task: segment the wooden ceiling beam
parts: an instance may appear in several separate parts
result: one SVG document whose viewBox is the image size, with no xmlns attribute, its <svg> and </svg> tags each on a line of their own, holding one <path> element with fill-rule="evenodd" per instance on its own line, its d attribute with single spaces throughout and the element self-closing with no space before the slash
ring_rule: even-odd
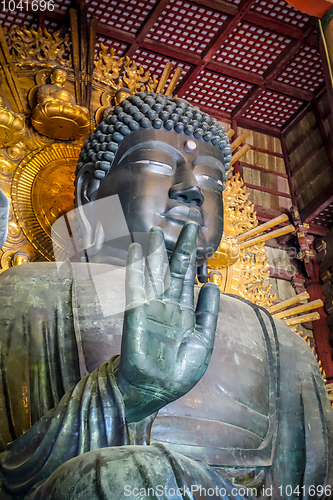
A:
<svg viewBox="0 0 333 500">
<path fill-rule="evenodd" d="M 240 80 L 244 82 L 249 83 L 253 85 L 259 85 L 263 80 L 262 76 L 247 70 L 234 66 L 213 60 L 211 60 L 206 66 L 205 70 L 211 71 L 222 74 L 224 76 L 226 76 Z"/>
<path fill-rule="evenodd" d="M 314 93 L 310 91 L 304 90 L 298 87 L 278 81 L 274 81 L 269 84 L 267 88 L 270 90 L 287 95 L 287 96 L 303 100 L 301 101 L 311 102 L 314 97 Z"/>
<path fill-rule="evenodd" d="M 293 39 L 298 39 L 302 37 L 302 30 L 296 26 L 290 25 L 281 21 L 269 17 L 254 11 L 250 11 L 244 16 L 244 20 L 248 22 L 279 33 L 289 37 Z"/>
<path fill-rule="evenodd" d="M 192 2 L 208 8 L 213 9 L 228 15 L 235 16 L 236 16 L 238 12 L 238 8 L 237 6 L 223 0 L 192 0 Z"/>
<path fill-rule="evenodd" d="M 329 234 L 329 230 L 327 227 L 321 226 L 317 224 L 309 224 L 309 228 L 308 232 L 311 234 L 317 235 L 320 236 L 326 236 Z"/>
<path fill-rule="evenodd" d="M 325 208 L 333 202 L 333 182 L 327 188 L 317 195 L 317 197 L 312 200 L 301 212 L 300 210 L 301 218 L 303 223 L 307 223 L 315 219 L 315 217 L 319 215 Z"/>
<path fill-rule="evenodd" d="M 286 171 L 288 178 L 289 192 L 290 190 L 292 200 L 292 204 L 297 207 L 298 207 L 297 198 L 296 198 L 294 182 L 292 175 L 291 165 L 290 160 L 288 153 L 286 142 L 285 138 L 281 135 L 280 140 L 282 151 L 283 152 L 284 160 Z"/>
<path fill-rule="evenodd" d="M 271 209 L 257 205 L 253 205 L 257 216 L 257 219 L 261 221 L 266 222 L 277 217 L 281 215 L 281 213 L 285 213 L 283 210 L 283 212 Z M 329 229 L 323 226 L 315 224 L 309 224 L 309 228 L 308 232 L 315 235 L 322 236 L 327 236 L 329 233 Z M 269 242 L 265 243 L 269 246 Z"/>
<path fill-rule="evenodd" d="M 165 56 L 183 63 L 196 66 L 194 65 L 200 64 L 201 58 L 197 55 L 171 45 L 164 44 L 160 42 L 146 38 L 142 44 L 141 44 L 140 48 L 145 49 L 154 53 Z"/>
<path fill-rule="evenodd" d="M 259 133 L 263 133 L 274 137 L 280 138 L 281 133 L 280 128 L 253 120 L 246 118 L 242 117 L 237 120 L 238 125 L 241 127 L 246 128 Z"/>
<path fill-rule="evenodd" d="M 202 71 L 207 65 L 209 63 L 213 56 L 223 43 L 232 33 L 239 23 L 246 12 L 248 12 L 256 1 L 257 0 L 242 0 L 237 13 L 233 18 L 230 17 L 222 26 L 203 52 L 200 63 L 196 67 L 191 69 L 184 79 L 179 83 L 174 93 L 181 97 L 185 92 L 197 78 Z"/>
<path fill-rule="evenodd" d="M 274 127 L 270 125 L 260 123 L 247 119 L 242 119 L 237 122 L 239 127 L 245 128 L 255 132 L 263 133 L 275 137 L 280 138 L 281 133 L 279 127 Z M 197 104 L 200 108 L 200 110 L 226 123 L 231 123 L 231 113 L 226 111 L 222 111 L 219 109 L 204 105 Z"/>
<path fill-rule="evenodd" d="M 253 88 L 236 108 L 232 114 L 233 118 L 239 119 L 242 115 L 249 106 L 253 104 L 259 96 L 275 79 L 286 65 L 297 53 L 305 40 L 311 32 L 313 28 L 313 21 L 311 20 L 308 24 L 301 37 L 294 43 L 287 47 L 267 72 L 263 81 L 257 88 Z"/>
<path fill-rule="evenodd" d="M 97 25 L 97 33 L 102 35 L 108 37 L 112 38 L 118 41 L 130 44 L 134 43 L 135 39 L 135 35 L 131 33 L 127 32 L 106 24 L 99 21 Z"/>
<path fill-rule="evenodd" d="M 171 0 L 157 0 L 155 5 L 151 12 L 142 25 L 136 36 L 135 40 L 125 53 L 124 55 L 130 58 L 134 55 L 137 49 L 141 44 L 148 34 Z"/>
</svg>

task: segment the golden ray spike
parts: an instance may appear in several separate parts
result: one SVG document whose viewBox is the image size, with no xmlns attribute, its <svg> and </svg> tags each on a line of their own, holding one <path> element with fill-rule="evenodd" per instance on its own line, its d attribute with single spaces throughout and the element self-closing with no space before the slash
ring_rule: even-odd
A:
<svg viewBox="0 0 333 500">
<path fill-rule="evenodd" d="M 320 316 L 318 312 L 312 312 L 314 313 L 307 314 L 293 318 L 285 320 L 285 323 L 289 326 L 307 322 L 314 321 L 320 319 Z"/>
<path fill-rule="evenodd" d="M 239 242 L 245 240 L 261 233 L 268 229 L 269 229 L 280 224 L 289 220 L 289 217 L 285 214 L 283 214 L 275 218 L 248 231 L 236 237 L 237 241 Z"/>
<path fill-rule="evenodd" d="M 259 244 L 270 239 L 278 237 L 289 233 L 295 231 L 295 230 L 294 226 L 290 225 L 284 227 L 262 235 L 258 237 L 251 240 L 249 240 L 240 244 L 239 248 L 242 249 Z"/>
<path fill-rule="evenodd" d="M 287 310 L 274 314 L 273 313 L 273 317 L 278 319 L 282 318 L 286 318 L 292 316 L 311 310 L 316 309 L 320 307 L 323 307 L 323 302 L 319 299 L 314 301 L 306 303 L 291 309 Z"/>
<path fill-rule="evenodd" d="M 281 310 L 281 309 L 285 309 L 291 305 L 301 302 L 305 300 L 309 299 L 310 295 L 306 292 L 304 292 L 300 294 L 285 300 L 266 309 L 271 314 Z"/>
<path fill-rule="evenodd" d="M 229 135 L 229 141 L 231 138 L 235 133 L 235 132 L 234 130 L 230 128 L 227 132 L 228 137 Z"/>
<path fill-rule="evenodd" d="M 176 86 L 183 71 L 183 68 L 179 66 L 178 66 L 175 71 L 175 72 L 167 89 L 165 93 L 165 95 L 172 95 L 172 93 Z"/>
<path fill-rule="evenodd" d="M 238 152 L 233 155 L 231 161 L 230 160 L 230 165 L 232 165 L 237 161 L 250 150 L 251 150 L 251 146 L 249 145 L 244 145 Z"/>
<path fill-rule="evenodd" d="M 240 135 L 237 139 L 230 144 L 232 153 L 250 134 L 249 133 L 249 132 L 244 132 L 244 133 Z"/>
<path fill-rule="evenodd" d="M 0 22 L 0 43 L 1 47 L 0 52 L 0 66 L 2 66 L 8 85 L 10 89 L 16 105 L 19 112 L 25 112 L 27 111 L 25 103 L 15 70 L 5 37 L 2 27 Z"/>
<path fill-rule="evenodd" d="M 166 83 L 168 79 L 173 66 L 171 62 L 169 61 L 166 63 L 164 68 L 156 90 L 156 93 L 163 93 Z"/>
</svg>

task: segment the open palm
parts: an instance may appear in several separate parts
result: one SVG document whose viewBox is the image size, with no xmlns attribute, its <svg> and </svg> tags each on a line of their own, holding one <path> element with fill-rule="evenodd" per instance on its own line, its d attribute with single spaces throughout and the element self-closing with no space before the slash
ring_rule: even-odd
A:
<svg viewBox="0 0 333 500">
<path fill-rule="evenodd" d="M 197 225 L 191 222 L 184 225 L 170 261 L 170 274 L 164 275 L 164 262 L 165 250 L 163 234 L 159 228 L 152 228 L 149 237 L 145 274 L 141 246 L 136 243 L 130 246 L 126 278 L 126 303 L 120 363 L 116 376 L 119 386 L 124 398 L 128 421 L 138 421 L 186 393 L 200 380 L 209 363 L 213 347 L 219 304 L 219 289 L 212 283 L 205 284 L 200 291 L 196 309 L 194 310 L 195 246 L 197 234 Z"/>
</svg>

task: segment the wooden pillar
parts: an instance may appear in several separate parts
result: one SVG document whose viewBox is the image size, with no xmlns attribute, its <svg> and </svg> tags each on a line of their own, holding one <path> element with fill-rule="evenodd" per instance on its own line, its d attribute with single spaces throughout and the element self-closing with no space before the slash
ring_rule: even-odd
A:
<svg viewBox="0 0 333 500">
<path fill-rule="evenodd" d="M 299 212 L 295 209 L 291 211 L 293 223 L 296 228 L 296 234 L 300 249 L 297 258 L 302 261 L 308 278 L 305 281 L 306 290 L 310 296 L 309 301 L 320 299 L 325 303 L 325 298 L 322 291 L 322 285 L 320 279 L 320 269 L 317 260 L 317 253 L 314 247 L 314 235 L 308 234 L 310 227 L 306 224 L 302 224 Z M 333 352 L 330 343 L 330 329 L 327 322 L 327 316 L 322 306 L 317 310 L 321 319 L 313 321 L 313 334 L 316 346 L 318 357 L 321 362 L 328 381 L 333 383 L 333 362 L 332 358 Z"/>
<path fill-rule="evenodd" d="M 330 334 L 330 330 L 327 324 L 327 316 L 323 308 L 318 308 L 320 319 L 313 322 L 313 334 L 316 345 L 316 349 L 318 356 L 321 361 L 328 382 L 333 382 L 333 372 L 332 349 L 329 340 Z M 309 280 L 305 282 L 306 290 L 309 294 L 310 298 L 309 301 L 320 299 L 324 302 L 325 298 L 322 293 L 321 281 L 317 280 Z M 313 265 L 316 265 L 315 261 Z M 319 275 L 319 268 L 318 273 Z"/>
<path fill-rule="evenodd" d="M 318 20 L 318 30 L 320 34 L 319 46 L 321 57 L 324 73 L 327 92 L 331 111 L 330 118 L 330 124 L 333 129 L 333 6 L 325 14 L 322 18 Z"/>
<path fill-rule="evenodd" d="M 235 133 L 232 138 L 232 141 L 236 140 L 238 135 L 238 129 L 237 120 L 233 119 L 231 123 L 231 128 L 233 129 Z M 234 172 L 235 176 L 238 172 L 239 174 L 239 161 L 236 161 L 234 165 Z M 242 173 L 241 171 L 241 175 L 242 177 Z"/>
</svg>

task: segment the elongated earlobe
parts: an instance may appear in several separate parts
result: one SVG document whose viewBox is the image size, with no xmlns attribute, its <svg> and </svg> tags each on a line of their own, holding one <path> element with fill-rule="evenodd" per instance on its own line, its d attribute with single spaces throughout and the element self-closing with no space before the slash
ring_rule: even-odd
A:
<svg viewBox="0 0 333 500">
<path fill-rule="evenodd" d="M 94 216 L 94 205 L 100 184 L 100 180 L 95 177 L 95 167 L 94 163 L 87 163 L 81 170 L 77 180 L 76 191 L 76 216 L 82 232 L 83 238 L 83 246 L 91 254 L 98 253 L 101 249 L 105 239 L 105 235 L 102 224 L 98 218 Z"/>
</svg>

